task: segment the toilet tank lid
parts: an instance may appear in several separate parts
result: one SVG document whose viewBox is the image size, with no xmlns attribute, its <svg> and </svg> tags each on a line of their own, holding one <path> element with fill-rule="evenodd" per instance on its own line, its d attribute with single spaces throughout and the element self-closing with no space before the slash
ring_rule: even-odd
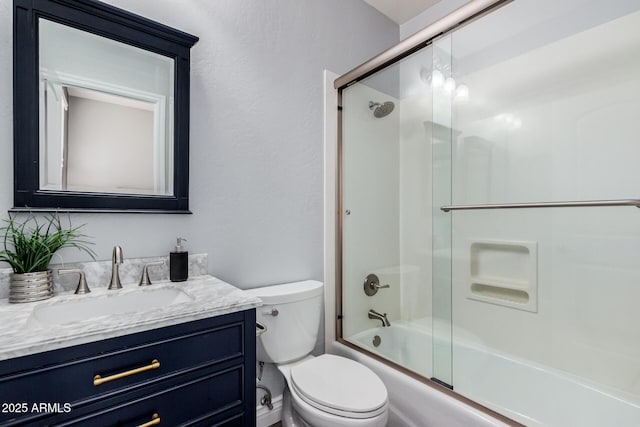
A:
<svg viewBox="0 0 640 427">
<path fill-rule="evenodd" d="M 318 281 L 310 280 L 302 281 L 250 289 L 244 291 L 251 295 L 261 299 L 265 305 L 286 303 L 308 299 L 317 296 L 322 295 L 323 291 L 323 283 Z"/>
</svg>

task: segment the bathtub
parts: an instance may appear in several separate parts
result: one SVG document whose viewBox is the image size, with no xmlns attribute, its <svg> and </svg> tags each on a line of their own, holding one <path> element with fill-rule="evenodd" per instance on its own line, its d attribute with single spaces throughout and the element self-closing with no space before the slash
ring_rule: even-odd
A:
<svg viewBox="0 0 640 427">
<path fill-rule="evenodd" d="M 351 342 L 370 351 L 380 355 L 421 375 L 428 378 L 432 377 L 432 340 L 430 332 L 418 326 L 397 322 L 390 327 L 380 327 L 367 330 L 353 336 L 348 340 Z M 373 342 L 377 336 L 379 340 L 377 347 Z"/>
<path fill-rule="evenodd" d="M 640 405 L 637 397 L 620 395 L 560 371 L 462 343 L 456 342 L 453 347 L 453 370 L 455 391 L 477 402 L 527 426 L 635 427 L 640 426 Z M 390 395 L 390 418 L 389 427 L 464 426 L 505 426 L 502 422 L 412 378 L 356 350 L 336 342 L 329 351 L 360 361 L 373 369 L 386 384 Z M 373 328 L 351 337 L 349 341 L 402 365 L 427 377 L 431 376 L 431 353 L 432 337 L 428 330 L 400 322 L 388 328 Z M 379 346 L 373 346 L 373 340 L 376 335 L 381 338 Z"/>
</svg>

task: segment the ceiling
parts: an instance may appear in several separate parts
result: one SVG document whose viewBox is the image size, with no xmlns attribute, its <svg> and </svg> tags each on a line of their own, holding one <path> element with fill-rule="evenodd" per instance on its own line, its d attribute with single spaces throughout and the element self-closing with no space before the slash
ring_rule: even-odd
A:
<svg viewBox="0 0 640 427">
<path fill-rule="evenodd" d="M 419 14 L 440 1 L 441 0 L 363 0 L 367 3 L 397 23 L 402 24 Z"/>
</svg>

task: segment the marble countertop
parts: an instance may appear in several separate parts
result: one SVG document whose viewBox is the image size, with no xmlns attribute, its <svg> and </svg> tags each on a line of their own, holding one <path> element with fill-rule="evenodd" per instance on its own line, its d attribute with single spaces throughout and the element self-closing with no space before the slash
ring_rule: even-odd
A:
<svg viewBox="0 0 640 427">
<path fill-rule="evenodd" d="M 211 276 L 195 276 L 184 282 L 159 282 L 147 287 L 139 287 L 135 284 L 124 285 L 121 290 L 93 289 L 90 294 L 76 295 L 71 292 L 64 292 L 44 301 L 20 304 L 9 304 L 7 299 L 0 300 L 0 360 L 7 359 L 125 335 L 220 315 L 241 311 L 263 305 L 259 299 L 221 280 Z M 36 316 L 34 309 L 67 302 L 70 307 L 79 306 L 81 301 L 94 302 L 88 299 L 117 298 L 131 293 L 152 292 L 164 288 L 172 288 L 179 289 L 184 297 L 171 304 L 160 307 L 124 312 L 99 316 L 92 316 L 86 320 L 72 320 L 62 323 L 54 322 L 46 322 Z"/>
</svg>

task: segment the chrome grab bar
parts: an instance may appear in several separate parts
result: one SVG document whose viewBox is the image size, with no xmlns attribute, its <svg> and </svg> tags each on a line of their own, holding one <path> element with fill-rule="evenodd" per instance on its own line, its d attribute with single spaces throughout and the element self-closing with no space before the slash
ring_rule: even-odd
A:
<svg viewBox="0 0 640 427">
<path fill-rule="evenodd" d="M 548 202 L 517 203 L 495 204 L 463 205 L 447 205 L 440 208 L 442 211 L 447 212 L 457 210 L 475 210 L 498 209 L 534 208 L 565 207 L 589 207 L 634 206 L 640 209 L 640 199 L 623 199 L 621 200 L 604 200 L 582 201 L 570 201 Z"/>
</svg>

